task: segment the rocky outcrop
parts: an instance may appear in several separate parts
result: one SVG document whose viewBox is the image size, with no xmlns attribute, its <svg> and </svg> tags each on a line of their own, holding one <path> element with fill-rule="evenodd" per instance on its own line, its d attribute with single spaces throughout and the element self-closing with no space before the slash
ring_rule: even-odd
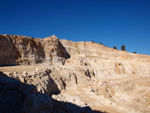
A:
<svg viewBox="0 0 150 113">
<path fill-rule="evenodd" d="M 150 76 L 150 56 L 137 54 L 129 53 L 125 51 L 121 51 L 104 46 L 103 45 L 91 42 L 75 42 L 64 40 L 60 40 L 55 36 L 48 37 L 43 39 L 29 37 L 13 35 L 0 35 L 0 50 L 2 54 L 0 54 L 0 65 L 29 65 L 41 63 L 45 65 L 42 66 L 46 66 L 48 70 L 43 68 L 40 70 L 36 70 L 32 73 L 26 74 L 25 72 L 21 75 L 14 74 L 13 77 L 17 78 L 24 83 L 32 84 L 37 86 L 38 91 L 49 94 L 60 91 L 64 89 L 66 85 L 71 86 L 77 84 L 83 84 L 87 82 L 95 77 L 99 79 L 103 78 L 116 77 L 125 77 L 134 75 L 145 76 Z"/>
<path fill-rule="evenodd" d="M 58 101 L 67 102 L 73 103 L 81 107 L 85 107 L 88 105 L 85 103 L 77 97 L 73 97 L 69 96 L 69 97 L 65 95 L 60 94 L 58 95 L 53 95 L 52 98 L 58 100 Z"/>
<path fill-rule="evenodd" d="M 17 72 L 12 73 L 14 74 L 6 73 L 7 77 L 8 76 L 18 80 L 22 82 L 23 83 L 25 83 L 36 86 L 37 87 L 37 91 L 43 93 L 48 94 L 48 95 L 60 93 L 61 90 L 65 89 L 65 85 L 66 86 L 64 82 L 59 74 L 55 75 L 53 74 L 54 72 L 53 72 L 48 68 L 43 68 L 39 69 L 37 68 L 36 70 L 30 73 L 25 72 L 25 70 L 22 74 L 18 74 Z M 54 71 L 54 69 L 52 70 Z"/>
<path fill-rule="evenodd" d="M 94 113 L 91 109 L 91 108 L 86 105 L 81 101 L 80 100 L 79 102 L 77 98 L 73 98 L 75 102 L 72 101 L 72 103 L 66 102 L 59 101 L 51 98 L 51 97 L 46 94 L 41 93 L 37 91 L 36 86 L 27 84 L 24 84 L 17 80 L 12 78 L 7 77 L 6 75 L 1 72 L 0 73 L 0 113 Z M 83 105 L 80 107 L 80 106 L 73 104 L 74 103 L 78 101 L 78 102 L 79 105 Z"/>
<path fill-rule="evenodd" d="M 70 97 L 63 95 L 59 94 L 61 95 L 54 95 L 51 97 L 55 99 L 54 103 L 56 104 L 54 104 L 56 108 L 60 108 L 61 107 L 65 109 L 58 109 L 57 113 L 58 112 L 63 113 L 67 113 L 65 112 L 70 113 L 94 113 L 91 109 L 91 108 L 87 106 L 87 104 L 83 102 L 83 101 L 76 97 L 72 97 L 68 96 Z M 73 106 L 70 104 L 68 103 L 72 103 L 76 105 L 78 106 Z M 58 101 L 62 102 L 60 103 L 56 102 Z M 97 113 L 101 113 L 103 112 L 99 112 Z"/>
<path fill-rule="evenodd" d="M 0 112 L 3 113 L 47 113 L 52 112 L 53 108 L 53 102 L 51 98 L 49 98 L 49 96 L 45 94 L 38 93 L 36 87 L 32 85 L 24 84 L 20 82 L 19 81 L 8 77 L 2 73 L 0 71 Z"/>
<path fill-rule="evenodd" d="M 28 65 L 40 63 L 47 63 L 51 64 L 54 62 L 61 61 L 63 64 L 63 60 L 69 57 L 69 54 L 67 53 L 57 37 L 53 36 L 42 39 L 35 38 L 23 36 L 11 35 L 0 35 L 0 52 L 4 54 L 1 54 L 0 57 L 0 65 Z"/>
<path fill-rule="evenodd" d="M 134 111 L 132 113 L 148 113 L 150 104 L 148 98 L 150 94 L 148 86 L 149 86 L 150 64 L 150 56 L 131 53 L 110 48 L 103 45 L 91 42 L 75 42 L 64 40 L 59 40 L 57 37 L 53 36 L 42 39 L 22 36 L 10 35 L 0 35 L 0 65 L 6 66 L 7 65 L 30 65 L 35 66 L 40 63 L 41 68 L 29 73 L 25 72 L 18 74 L 16 69 L 13 74 L 6 72 L 7 76 L 18 80 L 25 84 L 36 86 L 39 93 L 34 94 L 27 96 L 27 99 L 31 101 L 28 103 L 42 103 L 47 106 L 48 101 L 36 100 L 41 96 L 40 98 L 44 100 L 48 97 L 42 96 L 43 93 L 49 96 L 53 95 L 54 100 L 53 103 L 53 107 L 56 111 L 53 113 L 78 112 L 83 112 L 87 110 L 88 113 L 92 111 L 79 99 L 75 97 L 66 97 L 62 94 L 55 96 L 53 94 L 64 92 L 71 89 L 70 95 L 74 91 L 76 96 L 79 92 L 72 90 L 73 86 L 82 86 L 90 90 L 92 95 L 96 97 L 97 95 L 103 98 L 108 99 L 112 105 L 120 106 L 121 102 L 123 106 L 122 110 L 132 108 L 126 112 Z M 27 109 L 23 104 L 20 104 L 22 108 L 24 108 L 26 112 L 37 112 L 33 110 L 35 109 L 40 110 L 40 107 L 36 108 L 36 105 Z M 86 91 L 81 97 L 85 100 L 84 95 L 92 99 Z M 78 106 L 73 106 L 68 103 L 73 103 Z M 131 103 L 129 108 L 128 103 Z M 38 104 L 37 106 L 41 106 L 41 104 Z M 136 106 L 138 106 L 138 111 L 136 107 Z M 79 107 L 81 105 L 82 109 Z M 135 96 L 133 95 L 138 94 Z"/>
<path fill-rule="evenodd" d="M 83 72 L 88 76 L 97 75 L 100 76 L 107 77 L 115 74 L 120 75 L 149 75 L 150 73 L 150 56 L 131 53 L 129 53 L 125 51 L 121 51 L 117 50 L 98 44 L 91 42 L 73 42 L 65 40 L 60 40 L 55 36 L 48 37 L 43 39 L 29 37 L 13 35 L 0 35 L 0 50 L 2 54 L 0 54 L 0 65 L 28 65 L 42 63 L 50 64 L 54 65 L 59 64 L 66 64 L 77 67 L 87 67 L 86 72 Z M 89 72 L 94 74 L 90 75 L 89 75 Z"/>
<path fill-rule="evenodd" d="M 61 40 L 62 45 L 65 47 L 66 51 L 70 54 L 71 58 L 66 61 L 67 63 L 67 61 L 73 64 L 76 63 L 76 65 L 84 67 L 88 67 L 92 72 L 92 69 L 94 73 L 93 74 L 97 76 L 106 77 L 112 76 L 115 75 L 143 75 L 147 76 L 150 75 L 150 56 L 146 55 L 137 54 L 131 53 L 125 52 L 127 51 L 122 51 L 110 48 L 103 45 L 91 42 L 74 42 L 65 40 Z M 86 76 L 88 73 L 88 77 L 89 76 L 88 72 L 86 72 Z"/>
</svg>

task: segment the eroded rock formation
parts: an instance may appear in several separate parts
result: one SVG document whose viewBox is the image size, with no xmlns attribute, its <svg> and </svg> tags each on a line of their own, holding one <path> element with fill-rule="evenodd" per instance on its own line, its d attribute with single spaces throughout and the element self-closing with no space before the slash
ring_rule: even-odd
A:
<svg viewBox="0 0 150 113">
<path fill-rule="evenodd" d="M 128 112 L 135 113 L 150 113 L 150 103 L 149 99 L 150 91 L 148 86 L 150 85 L 150 56 L 131 53 L 125 51 L 121 51 L 114 49 L 98 44 L 91 42 L 75 42 L 64 40 L 59 40 L 57 37 L 53 36 L 42 39 L 22 36 L 10 35 L 0 35 L 0 65 L 6 66 L 9 65 L 20 65 L 16 68 L 20 69 L 22 65 L 29 65 L 35 67 L 39 65 L 42 67 L 37 69 L 32 72 L 23 72 L 19 74 L 16 69 L 14 73 L 6 72 L 7 76 L 20 80 L 22 83 L 26 83 L 30 85 L 34 85 L 37 87 L 37 91 L 43 94 L 52 95 L 52 98 L 56 99 L 54 107 L 59 106 L 63 107 L 65 102 L 73 103 L 80 106 L 85 107 L 84 104 L 80 105 L 82 102 L 89 104 L 92 109 L 99 110 L 103 109 L 111 113 L 124 113 Z M 64 112 L 71 112 L 69 107 L 65 107 Z M 63 103 L 57 103 L 60 99 Z M 54 95 L 52 94 L 61 93 L 60 95 Z M 60 110 L 56 111 L 60 113 Z M 70 98 L 66 96 L 71 96 Z M 75 109 L 79 109 L 78 107 Z"/>
<path fill-rule="evenodd" d="M 52 112 L 53 108 L 53 104 L 52 100 L 48 95 L 39 93 L 37 91 L 36 86 L 25 84 L 22 83 L 17 80 L 7 77 L 6 75 L 0 72 L 0 107 L 0 112 L 3 113 L 37 113 L 47 113 Z"/>
<path fill-rule="evenodd" d="M 65 102 L 61 100 L 59 101 L 52 99 L 49 95 L 38 92 L 36 86 L 22 83 L 16 79 L 10 78 L 4 74 L 5 73 L 0 72 L 0 113 L 94 113 L 91 109 L 91 108 L 86 105 L 85 104 L 85 103 L 76 98 L 75 99 L 73 102 L 71 99 L 69 99 L 72 103 L 70 103 L 66 101 Z M 73 103 L 76 103 L 77 101 L 80 106 L 78 106 L 74 104 Z"/>
<path fill-rule="evenodd" d="M 0 64 L 3 65 L 19 65 L 23 64 L 24 65 L 28 65 L 40 63 L 47 63 L 51 64 L 57 60 L 62 62 L 63 64 L 63 60 L 70 57 L 67 53 L 57 37 L 53 36 L 42 39 L 35 38 L 22 36 L 12 35 L 0 35 L 0 52 L 2 53 L 0 56 Z"/>
</svg>

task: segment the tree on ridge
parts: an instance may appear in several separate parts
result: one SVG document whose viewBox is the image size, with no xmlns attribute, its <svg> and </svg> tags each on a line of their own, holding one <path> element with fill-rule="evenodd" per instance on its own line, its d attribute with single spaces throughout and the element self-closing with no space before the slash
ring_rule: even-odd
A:
<svg viewBox="0 0 150 113">
<path fill-rule="evenodd" d="M 126 45 L 122 45 L 121 48 L 122 51 L 126 51 L 125 46 Z"/>
</svg>

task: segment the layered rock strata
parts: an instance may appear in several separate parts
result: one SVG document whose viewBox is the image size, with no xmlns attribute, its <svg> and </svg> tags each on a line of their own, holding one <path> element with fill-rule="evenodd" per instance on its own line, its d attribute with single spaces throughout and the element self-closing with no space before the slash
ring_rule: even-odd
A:
<svg viewBox="0 0 150 113">
<path fill-rule="evenodd" d="M 73 42 L 65 40 L 59 40 L 57 37 L 53 36 L 42 39 L 35 38 L 22 36 L 12 35 L 0 35 L 0 52 L 3 54 L 0 54 L 0 65 L 23 65 L 21 64 L 29 65 L 33 64 L 44 63 L 52 64 L 60 63 L 64 64 L 66 60 L 67 61 L 72 64 L 76 64 L 76 61 L 80 63 L 80 67 L 82 65 L 87 65 L 87 67 L 91 67 L 92 68 L 88 70 L 94 69 L 94 74 L 97 75 L 102 75 L 106 76 L 115 74 L 122 75 L 142 75 L 140 74 L 146 75 L 150 75 L 150 56 L 137 54 L 129 53 L 125 51 L 121 51 L 117 50 L 104 46 L 103 45 L 90 42 Z M 90 72 L 86 72 L 86 75 L 89 76 L 88 73 Z M 65 59 L 70 58 L 69 61 Z"/>
<path fill-rule="evenodd" d="M 51 64 L 57 60 L 62 62 L 63 64 L 63 60 L 69 57 L 69 53 L 68 55 L 67 53 L 57 37 L 53 36 L 42 39 L 29 37 L 13 35 L 0 35 L 0 52 L 2 53 L 0 56 L 0 65 L 28 65 L 40 63 L 47 63 Z"/>
<path fill-rule="evenodd" d="M 110 48 L 103 45 L 91 42 L 74 42 L 65 40 L 61 40 L 62 45 L 66 48 L 66 50 L 70 55 L 71 56 L 70 62 L 75 63 L 77 59 L 78 62 L 79 60 L 80 65 L 87 65 L 87 67 L 91 67 L 94 72 L 95 75 L 100 76 L 102 75 L 103 77 L 106 76 L 110 76 L 115 74 L 120 75 L 150 75 L 150 56 L 146 55 L 137 54 L 131 53 L 125 52 L 127 51 L 122 51 Z"/>
<path fill-rule="evenodd" d="M 33 71 L 32 73 L 24 72 L 22 74 L 18 74 L 17 71 L 12 74 L 6 72 L 7 76 L 20 80 L 21 82 L 36 86 L 38 91 L 43 94 L 47 94 L 50 96 L 54 94 L 71 90 L 76 93 L 72 88 L 74 86 L 82 86 L 88 89 L 96 95 L 98 95 L 103 98 L 107 99 L 113 103 L 112 105 L 118 106 L 125 111 L 126 109 L 130 109 L 125 112 L 142 113 L 146 113 L 150 112 L 150 102 L 148 98 L 150 94 L 149 89 L 150 81 L 149 83 L 150 75 L 150 56 L 131 53 L 124 51 L 117 50 L 107 47 L 103 45 L 91 42 L 75 42 L 64 40 L 59 40 L 57 37 L 53 36 L 42 39 L 22 36 L 12 35 L 0 35 L 0 65 L 6 66 L 9 65 L 33 65 L 40 64 L 41 68 Z M 67 98 L 60 94 L 61 95 L 56 96 L 52 96 L 56 101 L 54 103 L 60 100 L 63 102 L 55 105 L 62 106 L 64 102 L 73 102 L 78 105 L 81 106 L 77 101 L 70 100 L 75 98 L 73 97 L 68 99 L 71 101 L 66 100 L 69 98 Z M 68 108 L 64 110 L 70 110 Z M 136 105 L 138 108 L 137 110 Z"/>
</svg>

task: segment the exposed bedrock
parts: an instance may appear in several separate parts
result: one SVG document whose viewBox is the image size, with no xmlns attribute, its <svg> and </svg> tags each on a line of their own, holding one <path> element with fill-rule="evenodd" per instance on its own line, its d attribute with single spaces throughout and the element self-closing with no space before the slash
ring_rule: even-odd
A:
<svg viewBox="0 0 150 113">
<path fill-rule="evenodd" d="M 24 36 L 12 35 L 0 35 L 0 53 L 1 51 L 0 58 L 0 65 L 27 65 L 41 63 L 47 63 L 51 64 L 57 60 L 61 61 L 63 64 L 64 59 L 71 57 L 69 55 L 57 37 L 53 36 L 42 39 L 29 37 Z"/>
<path fill-rule="evenodd" d="M 53 94 L 58 94 L 64 91 L 71 90 L 76 93 L 72 88 L 78 86 L 84 87 L 90 90 L 96 95 L 100 96 L 111 101 L 112 105 L 120 106 L 125 111 L 127 107 L 127 112 L 133 111 L 133 113 L 148 113 L 150 106 L 148 98 L 150 94 L 149 89 L 150 61 L 150 56 L 146 55 L 131 53 L 110 48 L 103 45 L 91 42 L 74 42 L 66 40 L 60 40 L 55 36 L 48 37 L 43 39 L 14 35 L 0 35 L 0 66 L 17 65 L 21 65 L 40 66 L 40 68 L 35 70 L 32 72 L 25 72 L 25 71 L 20 74 L 17 73 L 16 69 L 14 73 L 5 72 L 7 76 L 18 80 L 22 83 L 32 85 L 37 87 L 37 91 L 41 94 L 45 94 L 49 96 Z M 61 94 L 57 96 L 52 96 L 57 100 L 55 105 L 60 106 L 60 109 L 64 107 L 64 102 L 69 102 L 65 96 Z M 64 108 L 64 112 L 70 109 L 70 104 L 65 104 L 68 108 Z M 34 103 L 38 97 L 32 95 L 28 97 L 30 101 L 30 97 L 33 96 Z M 74 98 L 70 98 L 70 100 L 76 103 L 78 101 L 74 101 Z M 58 100 L 64 100 L 60 103 L 57 103 Z M 84 99 L 82 95 L 80 98 Z M 40 98 L 45 98 L 44 96 Z M 78 106 L 77 109 L 82 110 L 78 108 Z M 58 112 L 60 112 L 58 108 Z"/>
<path fill-rule="evenodd" d="M 66 63 L 66 65 L 61 67 L 62 68 L 66 67 L 70 70 L 76 68 L 77 71 L 80 70 L 87 68 L 85 72 L 86 76 L 93 76 L 88 74 L 90 73 L 89 72 L 93 73 L 93 75 L 97 76 L 110 76 L 115 74 L 120 75 L 150 75 L 150 56 L 137 54 L 129 53 L 125 51 L 116 50 L 102 45 L 90 42 L 75 42 L 64 40 L 60 40 L 55 36 L 48 37 L 43 39 L 28 37 L 24 36 L 12 35 L 0 35 L 0 65 L 30 65 L 34 64 L 43 63 L 53 65 L 59 64 L 56 67 L 63 65 Z"/>
<path fill-rule="evenodd" d="M 69 102 L 60 100 L 59 98 L 59 101 L 51 98 L 49 95 L 38 92 L 36 86 L 27 84 L 25 84 L 13 78 L 11 78 L 5 75 L 4 73 L 0 72 L 0 113 L 94 113 L 91 109 L 91 108 L 87 106 L 87 105 L 77 98 L 74 98 L 72 97 Z M 79 106 L 76 104 L 78 101 Z"/>
</svg>

